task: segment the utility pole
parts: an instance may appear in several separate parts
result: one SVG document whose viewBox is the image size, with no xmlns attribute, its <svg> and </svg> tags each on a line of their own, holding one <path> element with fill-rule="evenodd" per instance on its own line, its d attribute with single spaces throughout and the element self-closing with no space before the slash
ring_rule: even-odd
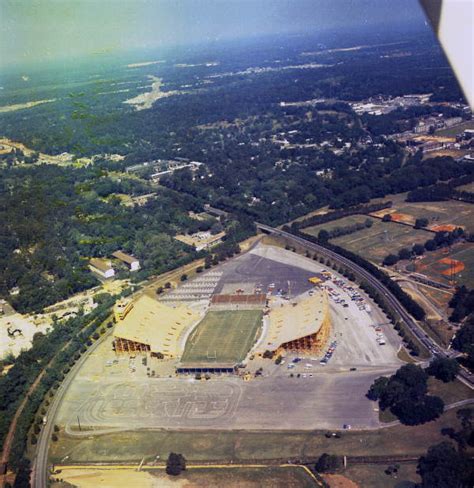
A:
<svg viewBox="0 0 474 488">
<path fill-rule="evenodd" d="M 82 430 L 81 427 L 79 416 L 77 416 L 77 418 L 79 430 L 80 432 Z"/>
</svg>

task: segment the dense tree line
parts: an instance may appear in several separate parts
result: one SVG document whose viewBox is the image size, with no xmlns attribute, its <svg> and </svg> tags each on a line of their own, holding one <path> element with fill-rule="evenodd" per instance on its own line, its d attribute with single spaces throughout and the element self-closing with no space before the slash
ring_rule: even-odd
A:
<svg viewBox="0 0 474 488">
<path fill-rule="evenodd" d="M 34 338 L 32 348 L 21 353 L 15 361 L 7 375 L 0 377 L 0 443 L 3 443 L 11 421 L 18 407 L 32 384 L 46 367 L 45 373 L 36 389 L 28 398 L 27 404 L 18 421 L 9 461 L 14 470 L 26 465 L 23 458 L 29 431 L 35 419 L 38 426 L 42 424 L 42 416 L 36 417 L 38 410 L 48 391 L 52 391 L 58 388 L 65 375 L 92 341 L 92 335 L 109 315 L 111 307 L 115 301 L 114 297 L 109 296 L 95 309 L 89 314 L 75 317 L 55 324 L 53 330 L 47 336 L 37 332 Z"/>
<path fill-rule="evenodd" d="M 292 229 L 301 229 L 322 224 L 349 216 L 364 214 L 369 214 L 392 206 L 392 202 L 390 201 L 383 202 L 346 208 L 333 211 L 321 214 L 314 215 L 297 221 L 291 224 Z"/>
<path fill-rule="evenodd" d="M 0 219 L 2 223 L 0 231 L 0 295 L 8 299 L 19 312 L 39 311 L 47 306 L 99 283 L 88 268 L 88 258 L 93 257 L 109 257 L 114 251 L 121 249 L 134 255 L 141 261 L 143 270 L 140 275 L 159 273 L 193 259 L 195 253 L 173 238 L 176 233 L 209 227 L 210 221 L 201 223 L 187 216 L 189 210 L 199 211 L 203 208 L 189 196 L 162 189 L 143 206 L 123 205 L 116 195 L 121 194 L 131 198 L 152 191 L 147 183 L 124 177 L 119 179 L 94 166 L 80 169 L 64 168 L 50 165 L 26 168 L 18 167 L 0 170 Z M 10 294 L 17 288 L 18 294 Z"/>
<path fill-rule="evenodd" d="M 455 199 L 470 202 L 474 202 L 474 195 L 470 192 L 458 190 L 456 187 L 471 183 L 474 179 L 474 169 L 472 166 L 466 168 L 467 174 L 458 178 L 454 178 L 447 183 L 441 183 L 410 191 L 407 196 L 406 201 L 411 202 L 445 201 L 451 199 Z"/>
</svg>

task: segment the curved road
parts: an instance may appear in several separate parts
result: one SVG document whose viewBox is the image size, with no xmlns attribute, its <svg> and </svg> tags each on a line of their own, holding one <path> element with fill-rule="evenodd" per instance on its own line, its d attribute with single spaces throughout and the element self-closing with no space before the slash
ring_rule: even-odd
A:
<svg viewBox="0 0 474 488">
<path fill-rule="evenodd" d="M 44 424 L 38 437 L 36 456 L 34 461 L 30 480 L 33 488 L 46 488 L 48 485 L 48 449 L 50 440 L 54 430 L 54 421 L 56 417 L 58 409 L 66 392 L 77 373 L 89 356 L 103 341 L 111 333 L 113 329 L 106 329 L 106 333 L 97 340 L 78 360 L 59 387 L 48 410 L 46 423 Z"/>
<path fill-rule="evenodd" d="M 411 332 L 426 349 L 430 351 L 432 355 L 450 358 L 450 354 L 446 351 L 438 346 L 404 308 L 393 294 L 369 272 L 349 259 L 342 256 L 324 247 L 280 229 L 274 228 L 264 224 L 256 223 L 257 228 L 262 231 L 274 235 L 284 237 L 302 245 L 334 260 L 344 265 L 369 282 L 386 300 L 402 319 Z M 458 378 L 465 384 L 471 388 L 474 388 L 474 379 L 462 368 L 459 373 Z"/>
</svg>

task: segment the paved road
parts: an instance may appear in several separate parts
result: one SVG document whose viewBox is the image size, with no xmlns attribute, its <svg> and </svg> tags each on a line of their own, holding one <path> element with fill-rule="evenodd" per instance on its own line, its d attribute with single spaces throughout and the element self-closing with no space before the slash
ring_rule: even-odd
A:
<svg viewBox="0 0 474 488">
<path fill-rule="evenodd" d="M 396 311 L 413 334 L 419 341 L 424 346 L 435 356 L 451 357 L 450 353 L 443 349 L 430 338 L 416 321 L 411 316 L 400 303 L 396 297 L 381 283 L 370 273 L 360 266 L 348 259 L 336 253 L 310 241 L 279 229 L 274 228 L 260 223 L 256 223 L 258 229 L 267 233 L 284 237 L 291 240 L 330 258 L 346 266 L 354 272 L 368 281 L 377 291 L 383 295 L 392 308 Z M 462 368 L 457 378 L 471 388 L 474 388 L 474 379 Z"/>
<path fill-rule="evenodd" d="M 112 331 L 114 329 L 107 329 L 106 333 L 87 350 L 75 364 L 58 389 L 48 410 L 47 422 L 43 427 L 38 437 L 38 441 L 36 453 L 36 457 L 34 461 L 31 477 L 31 484 L 33 488 L 46 488 L 48 485 L 48 468 L 47 464 L 49 443 L 54 429 L 54 421 L 56 417 L 58 409 L 61 404 L 64 395 L 68 389 L 71 383 L 87 358 Z"/>
</svg>

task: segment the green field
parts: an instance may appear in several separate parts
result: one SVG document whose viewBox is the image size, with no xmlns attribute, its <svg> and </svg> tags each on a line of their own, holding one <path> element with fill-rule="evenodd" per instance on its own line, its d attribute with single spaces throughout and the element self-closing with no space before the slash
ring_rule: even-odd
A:
<svg viewBox="0 0 474 488">
<path fill-rule="evenodd" d="M 331 242 L 358 254 L 375 262 L 381 263 L 386 255 L 397 252 L 404 247 L 410 247 L 416 243 L 423 243 L 427 240 L 433 237 L 433 233 L 422 230 L 417 230 L 409 226 L 392 222 L 382 222 L 381 219 L 371 218 L 373 222 L 372 227 L 363 229 L 350 234 L 332 239 Z M 346 217 L 329 223 L 307 228 L 303 232 L 313 235 L 317 235 L 322 228 L 329 230 L 335 227 L 343 227 L 354 224 L 356 222 L 364 222 L 368 217 L 364 215 Z"/>
<path fill-rule="evenodd" d="M 458 261 L 460 265 L 458 268 L 455 268 L 455 278 L 456 284 L 470 287 L 474 287 L 474 244 L 470 243 L 459 243 L 450 247 L 447 255 L 444 250 L 438 250 L 433 252 L 427 253 L 425 257 L 416 265 L 416 271 L 421 273 L 439 282 L 449 283 L 451 278 L 450 274 L 451 266 L 442 262 L 448 259 Z"/>
<path fill-rule="evenodd" d="M 198 325 L 187 340 L 185 349 L 182 359 L 182 363 L 198 363 L 205 362 L 236 363 L 243 360 L 255 341 L 262 322 L 262 312 L 258 310 L 243 310 L 241 311 L 210 311 Z"/>
<path fill-rule="evenodd" d="M 441 434 L 441 429 L 448 427 L 459 428 L 460 424 L 456 416 L 457 409 L 452 409 L 443 414 L 441 419 L 414 427 L 400 425 L 393 427 L 375 430 L 343 432 L 340 439 L 325 438 L 325 431 L 268 432 L 248 431 L 187 431 L 145 430 L 113 433 L 83 437 L 72 437 L 62 431 L 58 432 L 59 440 L 50 444 L 50 462 L 58 463 L 67 455 L 69 463 L 107 462 L 139 462 L 144 458 L 154 458 L 158 455 L 165 460 L 170 452 L 180 452 L 191 462 L 209 461 L 222 462 L 258 461 L 276 459 L 284 462 L 289 459 L 313 459 L 325 452 L 342 455 L 350 455 L 356 452 L 358 456 L 409 455 L 418 456 L 426 452 L 427 446 L 446 440 Z"/>
<path fill-rule="evenodd" d="M 469 129 L 474 129 L 474 120 L 470 120 L 457 125 L 456 126 L 445 129 L 437 130 L 435 133 L 436 136 L 443 136 L 450 137 L 455 136 L 462 133 L 464 130 Z"/>
<path fill-rule="evenodd" d="M 452 200 L 436 202 L 405 202 L 404 198 L 406 194 L 402 194 L 392 197 L 386 197 L 393 201 L 393 208 L 398 213 L 410 216 L 413 224 L 417 218 L 425 217 L 429 220 L 430 225 L 443 225 L 450 224 L 465 227 L 469 232 L 474 232 L 474 205 L 467 203 Z"/>
</svg>

